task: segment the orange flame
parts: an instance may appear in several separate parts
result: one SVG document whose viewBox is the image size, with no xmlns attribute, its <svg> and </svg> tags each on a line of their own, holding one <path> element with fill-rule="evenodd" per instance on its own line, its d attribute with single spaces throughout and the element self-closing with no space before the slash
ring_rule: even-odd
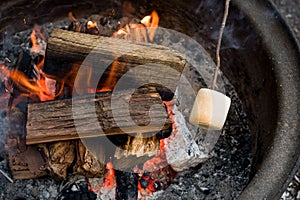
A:
<svg viewBox="0 0 300 200">
<path fill-rule="evenodd" d="M 39 53 L 44 55 L 44 52 L 45 54 L 43 47 L 42 49 L 38 43 L 38 39 L 37 41 L 38 38 L 44 42 L 46 41 L 46 37 L 41 31 L 40 27 L 37 25 L 35 25 L 33 30 L 30 36 L 30 38 L 32 45 L 31 52 Z"/>
<path fill-rule="evenodd" d="M 118 76 L 116 75 L 118 70 L 119 71 L 122 72 L 125 68 L 126 67 L 126 63 L 121 62 L 120 64 L 118 61 L 119 60 L 114 60 L 114 61 L 108 75 L 107 80 L 106 78 L 101 88 L 100 88 L 97 89 L 97 92 L 103 92 L 112 91 L 115 86 L 117 82 Z"/>
<path fill-rule="evenodd" d="M 145 25 L 147 28 L 148 33 L 150 41 L 153 41 L 156 31 L 158 27 L 159 21 L 159 17 L 157 12 L 155 11 L 154 11 L 150 14 L 152 15 L 145 16 L 141 21 L 141 23 Z"/>
<path fill-rule="evenodd" d="M 7 77 L 11 78 L 16 85 L 20 87 L 20 89 L 22 89 L 29 92 L 30 94 L 28 95 L 37 95 L 40 99 L 41 101 L 50 100 L 54 99 L 54 95 L 47 89 L 46 84 L 47 84 L 45 78 L 41 79 L 39 79 L 36 81 L 31 80 L 26 77 L 25 74 L 18 70 L 14 69 L 15 70 L 9 70 L 4 65 L 1 69 Z"/>
<path fill-rule="evenodd" d="M 95 27 L 97 27 L 97 23 L 92 21 L 88 21 L 87 24 L 87 29 L 97 28 Z"/>
<path fill-rule="evenodd" d="M 68 16 L 71 21 L 77 21 L 77 20 L 74 16 L 72 12 L 70 12 L 69 11 Z"/>
<path fill-rule="evenodd" d="M 137 42 L 152 42 L 154 38 L 159 22 L 159 17 L 156 11 L 152 11 L 151 15 L 146 16 L 142 19 L 140 24 L 134 23 L 127 24 L 126 26 L 122 27 L 113 34 L 114 37 L 121 38 L 128 40 L 131 40 Z"/>
<path fill-rule="evenodd" d="M 32 42 L 32 46 L 31 51 L 34 52 L 38 51 L 38 47 L 37 42 L 36 34 L 35 30 L 33 30 L 30 36 L 31 42 Z"/>
<path fill-rule="evenodd" d="M 44 76 L 42 71 L 41 70 L 41 69 L 44 64 L 44 56 L 43 58 L 35 67 L 36 72 L 37 80 L 33 80 L 26 77 L 26 75 L 22 72 L 16 69 L 12 69 L 12 70 L 9 69 L 3 65 L 1 65 L 1 70 L 5 75 L 5 76 L 10 78 L 14 83 L 17 86 L 22 90 L 26 92 L 28 92 L 28 94 L 21 94 L 27 96 L 37 95 L 41 101 L 49 100 L 53 100 L 55 97 L 55 84 L 54 80 L 49 79 Z M 45 41 L 46 37 L 42 34 L 40 28 L 36 24 L 30 36 L 30 41 L 31 39 L 32 45 L 31 52 L 36 52 L 44 55 L 43 48 L 39 49 L 39 45 L 37 41 L 37 35 L 41 40 Z"/>
<path fill-rule="evenodd" d="M 113 165 L 112 161 L 109 161 L 106 165 L 106 170 L 107 168 L 108 172 L 105 178 L 105 180 L 103 184 L 103 188 L 104 187 L 111 190 L 112 189 L 114 188 L 116 183 L 115 170 L 113 169 Z"/>
<path fill-rule="evenodd" d="M 131 40 L 137 42 L 146 42 L 153 41 L 159 22 L 159 17 L 156 11 L 153 11 L 150 16 L 146 16 L 142 19 L 140 24 L 138 24 L 132 23 L 121 28 L 114 32 L 113 37 L 126 39 L 127 40 Z M 119 71 L 125 68 L 127 64 L 121 64 L 116 60 L 112 63 L 112 67 L 107 79 L 105 81 L 102 88 L 98 89 L 97 92 L 111 91 L 114 87 L 117 82 L 117 76 L 115 76 L 117 70 Z M 119 68 L 121 67 L 122 69 Z"/>
</svg>

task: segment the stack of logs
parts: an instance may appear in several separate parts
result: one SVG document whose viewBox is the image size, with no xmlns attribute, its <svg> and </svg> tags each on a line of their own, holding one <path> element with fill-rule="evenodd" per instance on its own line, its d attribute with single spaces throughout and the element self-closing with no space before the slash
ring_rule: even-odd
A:
<svg viewBox="0 0 300 200">
<path fill-rule="evenodd" d="M 126 138 L 122 147 L 131 155 L 137 155 L 133 147 L 137 141 L 132 139 L 127 133 L 142 134 L 157 132 L 161 130 L 160 119 L 166 119 L 162 131 L 171 129 L 172 124 L 166 112 L 149 117 L 149 110 L 152 105 L 159 105 L 164 106 L 161 92 L 170 92 L 162 87 L 149 86 L 138 88 L 132 98 L 125 89 L 115 93 L 117 101 L 123 102 L 131 97 L 129 112 L 133 120 L 140 125 L 132 126 L 125 117 L 122 121 L 122 130 L 114 120 L 111 105 L 112 91 L 99 92 L 94 95 L 85 94 L 69 99 L 62 99 L 28 104 L 25 113 L 15 108 L 11 110 L 9 116 L 8 141 L 6 147 L 9 159 L 9 165 L 14 179 L 23 179 L 34 178 L 50 174 L 60 179 L 65 179 L 69 170 L 90 177 L 98 177 L 103 175 L 108 157 L 107 146 L 103 142 L 103 137 L 120 138 Z M 174 85 L 173 92 L 180 76 L 167 76 L 170 67 L 181 73 L 185 65 L 185 60 L 179 53 L 158 45 L 142 43 L 138 44 L 128 41 L 112 38 L 90 35 L 57 29 L 53 31 L 49 39 L 46 54 L 44 72 L 59 83 L 64 83 L 71 87 L 73 86 L 81 64 L 91 52 L 97 60 L 92 63 L 105 62 L 111 62 L 111 57 L 120 66 L 114 74 L 116 80 L 124 74 L 138 65 L 155 64 L 161 64 L 161 68 L 155 72 L 159 79 L 164 79 Z M 89 126 L 89 118 L 95 114 L 83 108 L 81 111 L 87 135 L 78 135 L 74 121 L 72 109 L 75 100 L 81 105 L 87 104 L 92 102 L 95 106 L 98 122 L 103 131 L 96 130 Z M 159 138 L 155 136 L 141 140 L 139 145 L 145 146 L 143 154 L 148 155 L 140 160 L 142 164 L 159 148 Z M 113 156 L 115 164 L 127 168 L 133 167 L 128 155 L 121 155 L 117 152 Z M 92 73 L 98 70 L 106 71 L 111 69 L 100 69 L 103 65 L 90 65 Z M 83 143 L 94 144 L 99 146 L 96 151 L 87 149 Z M 127 108 L 119 108 L 118 113 L 122 113 L 118 117 L 126 116 Z M 135 81 L 139 81 L 139 77 L 130 77 Z M 148 71 L 142 72 L 147 76 Z M 147 126 L 151 120 L 151 126 Z M 151 143 L 151 147 L 146 148 Z"/>
</svg>

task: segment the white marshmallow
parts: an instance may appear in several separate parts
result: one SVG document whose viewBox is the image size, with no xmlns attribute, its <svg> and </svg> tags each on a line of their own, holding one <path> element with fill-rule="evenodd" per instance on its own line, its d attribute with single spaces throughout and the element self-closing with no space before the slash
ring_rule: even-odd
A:
<svg viewBox="0 0 300 200">
<path fill-rule="evenodd" d="M 200 89 L 196 97 L 190 116 L 189 121 L 193 124 L 199 124 L 201 128 L 207 129 L 210 130 L 218 130 L 222 129 L 226 119 L 230 107 L 231 101 L 231 99 L 225 95 L 217 91 L 205 88 L 201 88 L 203 89 Z"/>
</svg>

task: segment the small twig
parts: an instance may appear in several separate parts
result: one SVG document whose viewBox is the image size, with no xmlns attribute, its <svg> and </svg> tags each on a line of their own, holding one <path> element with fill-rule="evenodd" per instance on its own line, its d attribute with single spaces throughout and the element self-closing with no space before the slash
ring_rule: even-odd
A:
<svg viewBox="0 0 300 200">
<path fill-rule="evenodd" d="M 5 172 L 0 169 L 0 173 L 12 183 L 13 183 L 13 181 Z"/>
<path fill-rule="evenodd" d="M 218 74 L 220 67 L 220 49 L 222 38 L 222 37 L 226 23 L 226 22 L 228 15 L 230 0 L 226 0 L 225 4 L 225 8 L 222 22 L 221 27 L 219 33 L 218 41 L 217 45 L 216 54 L 216 61 L 217 61 L 213 79 L 211 86 L 212 89 L 215 89 L 217 87 L 216 85 Z"/>
</svg>

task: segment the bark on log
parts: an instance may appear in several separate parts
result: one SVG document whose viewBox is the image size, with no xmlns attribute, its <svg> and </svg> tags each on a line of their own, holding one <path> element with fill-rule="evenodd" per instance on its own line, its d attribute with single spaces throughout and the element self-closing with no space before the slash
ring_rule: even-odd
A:
<svg viewBox="0 0 300 200">
<path fill-rule="evenodd" d="M 109 71 L 109 68 L 115 59 L 118 61 L 118 65 L 114 71 L 114 77 L 119 78 L 130 69 L 139 65 L 157 65 L 161 66 L 156 68 L 149 74 L 149 69 L 139 71 L 138 75 L 133 75 L 131 80 L 138 80 L 143 81 L 144 77 L 149 77 L 157 83 L 163 82 L 165 84 L 173 85 L 173 88 L 168 89 L 175 89 L 177 81 L 178 81 L 186 63 L 183 55 L 167 47 L 153 44 L 141 43 L 136 44 L 135 42 L 114 38 L 104 37 L 56 29 L 52 33 L 48 41 L 46 53 L 45 65 L 43 71 L 50 77 L 59 81 L 63 81 L 72 85 L 79 69 L 84 60 L 84 66 L 89 68 L 93 73 L 101 71 Z M 98 81 L 100 77 L 94 77 L 94 80 Z"/>
<path fill-rule="evenodd" d="M 171 122 L 159 95 L 153 87 L 140 88 L 131 97 L 126 90 L 115 94 L 114 108 L 112 109 L 111 93 L 99 93 L 95 95 L 77 97 L 72 99 L 58 100 L 32 104 L 28 104 L 28 112 L 27 129 L 26 144 L 34 144 L 74 139 L 79 138 L 77 131 L 79 127 L 86 134 L 80 134 L 80 138 L 87 138 L 108 135 L 112 135 L 128 133 L 149 133 L 167 129 L 171 126 Z M 149 113 L 149 109 L 154 105 L 159 106 L 163 110 L 154 109 Z M 73 105 L 78 108 L 75 115 L 73 112 Z M 95 126 L 94 122 L 98 122 L 101 128 Z M 130 105 L 123 104 L 130 100 Z M 73 120 L 76 119 L 76 127 Z M 132 119 L 135 124 L 130 121 Z"/>
</svg>

